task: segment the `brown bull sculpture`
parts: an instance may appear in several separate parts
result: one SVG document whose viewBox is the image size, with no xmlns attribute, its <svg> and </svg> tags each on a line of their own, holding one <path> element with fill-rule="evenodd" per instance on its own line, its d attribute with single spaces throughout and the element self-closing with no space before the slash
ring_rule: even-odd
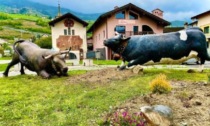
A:
<svg viewBox="0 0 210 126">
<path fill-rule="evenodd" d="M 38 46 L 35 44 L 34 43 L 23 40 L 18 40 L 20 41 L 16 41 L 13 45 L 14 53 L 12 60 L 8 65 L 6 69 L 3 74 L 3 75 L 7 77 L 9 72 L 9 69 L 16 64 L 20 62 L 21 66 L 20 72 L 21 74 L 25 74 L 24 70 L 24 66 L 28 69 L 32 71 L 35 71 L 37 74 L 38 75 L 44 78 L 49 78 L 54 75 L 61 76 L 67 76 L 68 68 L 66 64 L 65 63 L 64 56 L 60 55 L 63 54 L 65 54 L 69 52 L 69 50 L 59 52 L 48 49 L 43 49 Z"/>
</svg>

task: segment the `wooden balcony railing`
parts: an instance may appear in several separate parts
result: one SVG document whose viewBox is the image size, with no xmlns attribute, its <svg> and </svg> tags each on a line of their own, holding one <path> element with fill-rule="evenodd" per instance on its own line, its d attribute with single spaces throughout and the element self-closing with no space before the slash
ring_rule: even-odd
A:
<svg viewBox="0 0 210 126">
<path fill-rule="evenodd" d="M 125 35 L 125 37 L 128 37 L 134 35 L 141 35 L 152 34 L 156 34 L 152 31 L 141 31 L 135 32 L 131 31 L 127 31 L 124 33 L 120 33 Z"/>
</svg>

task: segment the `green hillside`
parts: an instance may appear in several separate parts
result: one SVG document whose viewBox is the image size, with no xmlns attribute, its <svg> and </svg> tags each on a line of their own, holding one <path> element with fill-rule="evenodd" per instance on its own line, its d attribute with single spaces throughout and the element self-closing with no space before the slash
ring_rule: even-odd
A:
<svg viewBox="0 0 210 126">
<path fill-rule="evenodd" d="M 0 13 L 0 38 L 9 41 L 11 41 L 15 39 L 30 39 L 36 37 L 38 37 L 44 34 L 50 34 L 50 28 L 48 25 L 49 19 L 40 17 L 38 16 L 34 16 L 27 14 L 9 14 L 1 12 Z"/>
<path fill-rule="evenodd" d="M 25 14 L 36 15 L 50 17 L 54 18 L 57 14 L 58 12 L 58 8 L 53 6 L 50 6 L 38 3 L 28 0 L 0 0 L 0 12 L 13 13 Z M 72 11 L 70 8 L 62 8 L 61 6 L 61 13 L 64 14 L 68 12 L 69 12 L 75 15 L 84 20 L 96 20 L 100 14 L 99 13 L 91 14 L 86 14 Z"/>
</svg>

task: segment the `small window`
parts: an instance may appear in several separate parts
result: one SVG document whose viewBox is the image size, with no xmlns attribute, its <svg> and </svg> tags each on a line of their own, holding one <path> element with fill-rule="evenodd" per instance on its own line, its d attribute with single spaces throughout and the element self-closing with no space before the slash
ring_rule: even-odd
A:
<svg viewBox="0 0 210 126">
<path fill-rule="evenodd" d="M 64 35 L 67 35 L 67 29 L 64 29 Z"/>
<path fill-rule="evenodd" d="M 68 31 L 68 35 L 71 35 L 71 31 L 69 26 Z"/>
<path fill-rule="evenodd" d="M 125 19 L 125 11 L 121 11 L 121 12 L 116 13 L 115 17 L 117 18 L 115 19 Z"/>
<path fill-rule="evenodd" d="M 119 33 L 125 33 L 125 28 L 126 30 L 125 26 L 117 26 L 115 27 L 115 31 L 117 31 Z"/>
<path fill-rule="evenodd" d="M 129 19 L 138 19 L 138 15 L 132 12 L 129 12 Z"/>
<path fill-rule="evenodd" d="M 75 35 L 75 30 L 72 30 L 72 35 Z"/>
<path fill-rule="evenodd" d="M 103 36 L 105 39 L 105 29 L 103 32 Z"/>
<path fill-rule="evenodd" d="M 209 33 L 209 26 L 205 27 L 204 28 L 204 33 Z"/>
</svg>

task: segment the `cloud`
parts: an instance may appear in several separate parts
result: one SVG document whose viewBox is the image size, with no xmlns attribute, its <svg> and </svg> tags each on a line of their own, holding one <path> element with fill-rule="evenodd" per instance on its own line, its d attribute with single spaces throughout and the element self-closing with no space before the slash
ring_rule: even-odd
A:
<svg viewBox="0 0 210 126">
<path fill-rule="evenodd" d="M 141 8 L 146 10 L 146 11 L 150 12 L 155 9 L 158 8 L 164 11 L 164 15 L 165 19 L 170 21 L 175 20 L 181 20 L 190 19 L 191 17 L 203 12 L 210 10 L 209 3 L 210 5 L 210 0 L 201 0 L 203 1 L 197 0 L 60 0 L 61 7 L 63 7 L 77 12 L 86 13 L 103 13 L 112 10 L 115 6 L 119 6 L 119 7 L 129 3 L 132 3 Z M 57 6 L 58 2 L 58 0 L 45 1 L 43 0 L 31 0 L 37 2 L 38 2 L 49 5 Z"/>
</svg>

